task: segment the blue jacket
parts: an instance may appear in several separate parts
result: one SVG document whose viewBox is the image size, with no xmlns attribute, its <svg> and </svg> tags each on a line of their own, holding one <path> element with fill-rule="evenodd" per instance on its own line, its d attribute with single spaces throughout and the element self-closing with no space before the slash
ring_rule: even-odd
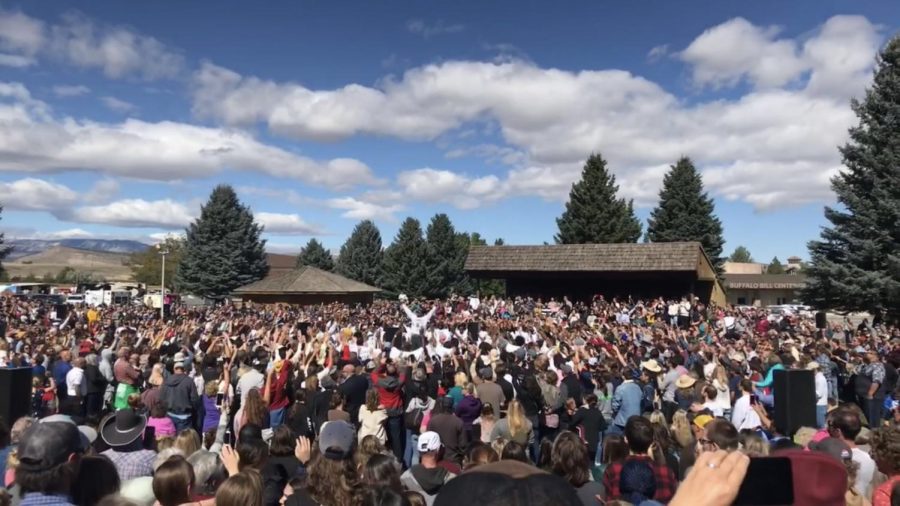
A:
<svg viewBox="0 0 900 506">
<path fill-rule="evenodd" d="M 612 409 L 614 416 L 613 424 L 622 427 L 626 425 L 628 419 L 632 416 L 641 415 L 641 401 L 643 397 L 643 393 L 641 387 L 633 381 L 628 381 L 621 384 L 615 391 L 612 402 Z"/>
</svg>

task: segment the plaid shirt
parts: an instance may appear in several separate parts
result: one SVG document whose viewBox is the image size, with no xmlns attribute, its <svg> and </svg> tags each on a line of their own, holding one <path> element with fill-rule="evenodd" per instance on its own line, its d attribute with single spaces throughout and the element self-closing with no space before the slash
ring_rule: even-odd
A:
<svg viewBox="0 0 900 506">
<path fill-rule="evenodd" d="M 610 463 L 603 475 L 603 483 L 606 493 L 608 501 L 621 498 L 620 485 L 621 472 L 624 462 L 631 460 L 642 460 L 650 464 L 653 469 L 656 482 L 656 491 L 653 499 L 660 502 L 665 503 L 669 502 L 674 496 L 677 483 L 674 473 L 668 466 L 660 465 L 653 461 L 650 457 L 642 455 L 630 456 L 624 461 Z"/>
<path fill-rule="evenodd" d="M 101 453 L 110 459 L 115 466 L 122 482 L 135 478 L 142 477 L 148 477 L 153 475 L 153 464 L 157 454 L 151 450 L 141 450 L 129 452 L 119 452 L 113 449 L 109 449 Z"/>
<path fill-rule="evenodd" d="M 55 495 L 39 493 L 26 493 L 19 506 L 74 506 L 65 495 Z"/>
</svg>

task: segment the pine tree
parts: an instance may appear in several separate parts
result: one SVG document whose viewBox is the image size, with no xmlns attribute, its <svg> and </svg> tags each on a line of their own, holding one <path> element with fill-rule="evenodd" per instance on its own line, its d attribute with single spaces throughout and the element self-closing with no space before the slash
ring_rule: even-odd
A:
<svg viewBox="0 0 900 506">
<path fill-rule="evenodd" d="M 506 285 L 504 279 L 479 279 L 478 281 L 470 280 L 470 285 L 473 290 L 477 289 L 478 294 L 483 298 L 494 296 L 501 296 L 505 294 L 505 289 Z M 488 243 L 477 231 L 469 235 L 468 246 L 486 246 Z M 494 246 L 500 246 L 504 245 L 504 241 L 501 237 L 494 240 Z"/>
<path fill-rule="evenodd" d="M 297 267 L 301 267 L 307 265 L 331 272 L 334 268 L 334 261 L 331 255 L 317 239 L 313 238 L 309 240 L 306 246 L 302 248 L 297 258 Z"/>
<path fill-rule="evenodd" d="M 447 214 L 437 214 L 432 219 L 426 230 L 426 272 L 424 292 L 428 297 L 444 298 L 453 293 L 464 294 L 470 290 L 469 281 L 465 273 L 464 268 L 468 245 L 468 236 L 456 232 Z"/>
<path fill-rule="evenodd" d="M 384 285 L 385 289 L 395 294 L 405 294 L 410 297 L 418 297 L 423 294 L 426 275 L 426 245 L 420 223 L 416 218 L 408 217 L 401 225 L 399 230 L 391 245 L 386 248 L 384 256 Z"/>
<path fill-rule="evenodd" d="M 641 236 L 642 227 L 633 210 L 633 202 L 617 198 L 618 187 L 615 182 L 615 176 L 607 172 L 606 163 L 599 154 L 592 154 L 585 163 L 580 181 L 573 184 L 564 213 L 557 220 L 559 231 L 555 238 L 556 242 L 562 244 L 605 243 L 636 243 Z"/>
<path fill-rule="evenodd" d="M 741 263 L 751 263 L 754 261 L 749 251 L 746 247 L 740 245 L 735 248 L 734 252 L 730 255 L 729 260 L 730 262 Z"/>
<path fill-rule="evenodd" d="M 832 179 L 832 186 L 841 208 L 825 207 L 825 216 L 832 225 L 823 229 L 820 240 L 809 243 L 811 261 L 803 300 L 821 309 L 852 311 L 886 312 L 889 319 L 900 320 L 900 131 L 897 121 L 900 116 L 900 38 L 896 37 L 885 46 L 879 57 L 872 87 L 867 90 L 863 101 L 852 100 L 852 108 L 860 120 L 859 125 L 850 129 L 850 140 L 841 150 L 845 169 Z"/>
<path fill-rule="evenodd" d="M 665 175 L 657 206 L 651 213 L 648 223 L 647 235 L 651 242 L 680 242 L 695 241 L 701 243 L 706 254 L 718 270 L 724 261 L 721 257 L 724 241 L 721 221 L 714 215 L 714 202 L 704 190 L 701 176 L 688 157 L 682 157 Z"/>
<path fill-rule="evenodd" d="M 357 224 L 350 236 L 342 246 L 335 266 L 338 273 L 351 279 L 377 287 L 381 284 L 382 278 L 383 256 L 381 235 L 379 230 L 371 220 L 364 220 Z"/>
<path fill-rule="evenodd" d="M 263 228 L 255 222 L 251 210 L 240 202 L 232 187 L 220 184 L 213 190 L 207 203 L 202 207 L 200 216 L 187 229 L 183 256 L 177 270 L 177 285 L 186 292 L 211 298 L 222 298 L 228 296 L 234 289 L 263 278 L 269 272 L 265 250 L 265 241 L 260 238 Z"/>
<path fill-rule="evenodd" d="M 784 274 L 785 270 L 783 265 L 780 261 L 776 255 L 767 267 L 766 272 L 768 274 Z"/>
</svg>

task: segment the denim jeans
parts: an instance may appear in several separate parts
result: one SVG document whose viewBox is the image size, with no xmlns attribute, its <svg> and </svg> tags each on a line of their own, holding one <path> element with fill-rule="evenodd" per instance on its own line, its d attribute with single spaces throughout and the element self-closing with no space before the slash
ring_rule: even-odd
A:
<svg viewBox="0 0 900 506">
<path fill-rule="evenodd" d="M 419 463 L 420 458 L 420 454 L 418 450 L 417 443 L 419 438 L 419 434 L 415 434 L 412 430 L 406 429 L 406 444 L 403 462 L 407 469 Z"/>
<path fill-rule="evenodd" d="M 404 448 L 406 439 L 404 423 L 402 415 L 395 416 L 389 416 L 386 423 L 388 441 L 392 452 L 399 462 L 402 462 L 404 457 Z"/>
<path fill-rule="evenodd" d="M 168 413 L 168 416 L 173 423 L 175 427 L 177 433 L 182 431 L 188 429 L 192 428 L 191 415 L 176 415 L 172 413 Z"/>
<path fill-rule="evenodd" d="M 274 430 L 279 426 L 283 424 L 286 410 L 286 408 L 277 408 L 279 409 L 270 410 L 269 412 L 270 428 Z"/>
<path fill-rule="evenodd" d="M 827 409 L 827 405 L 816 405 L 816 418 L 817 428 L 821 428 L 825 427 L 825 421 Z"/>
<path fill-rule="evenodd" d="M 534 435 L 533 441 L 531 445 L 531 454 L 534 462 L 536 463 L 540 462 L 540 448 L 542 436 L 540 430 L 540 414 L 528 417 L 532 424 Z"/>
</svg>

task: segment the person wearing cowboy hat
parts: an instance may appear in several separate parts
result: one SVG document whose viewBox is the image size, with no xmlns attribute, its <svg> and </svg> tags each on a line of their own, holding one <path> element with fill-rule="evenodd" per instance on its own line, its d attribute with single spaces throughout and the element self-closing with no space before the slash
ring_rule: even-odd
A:
<svg viewBox="0 0 900 506">
<path fill-rule="evenodd" d="M 155 451 L 144 448 L 143 439 L 144 433 L 147 423 L 146 417 L 136 412 L 131 408 L 125 408 L 108 415 L 100 424 L 100 438 L 111 448 L 101 453 L 112 461 L 118 472 L 122 482 L 135 478 L 153 475 L 153 464 L 156 457 Z"/>
<path fill-rule="evenodd" d="M 693 388 L 697 380 L 689 374 L 684 374 L 677 379 L 675 383 L 676 388 L 675 397 L 675 401 L 680 409 L 689 410 L 696 398 Z"/>
</svg>

